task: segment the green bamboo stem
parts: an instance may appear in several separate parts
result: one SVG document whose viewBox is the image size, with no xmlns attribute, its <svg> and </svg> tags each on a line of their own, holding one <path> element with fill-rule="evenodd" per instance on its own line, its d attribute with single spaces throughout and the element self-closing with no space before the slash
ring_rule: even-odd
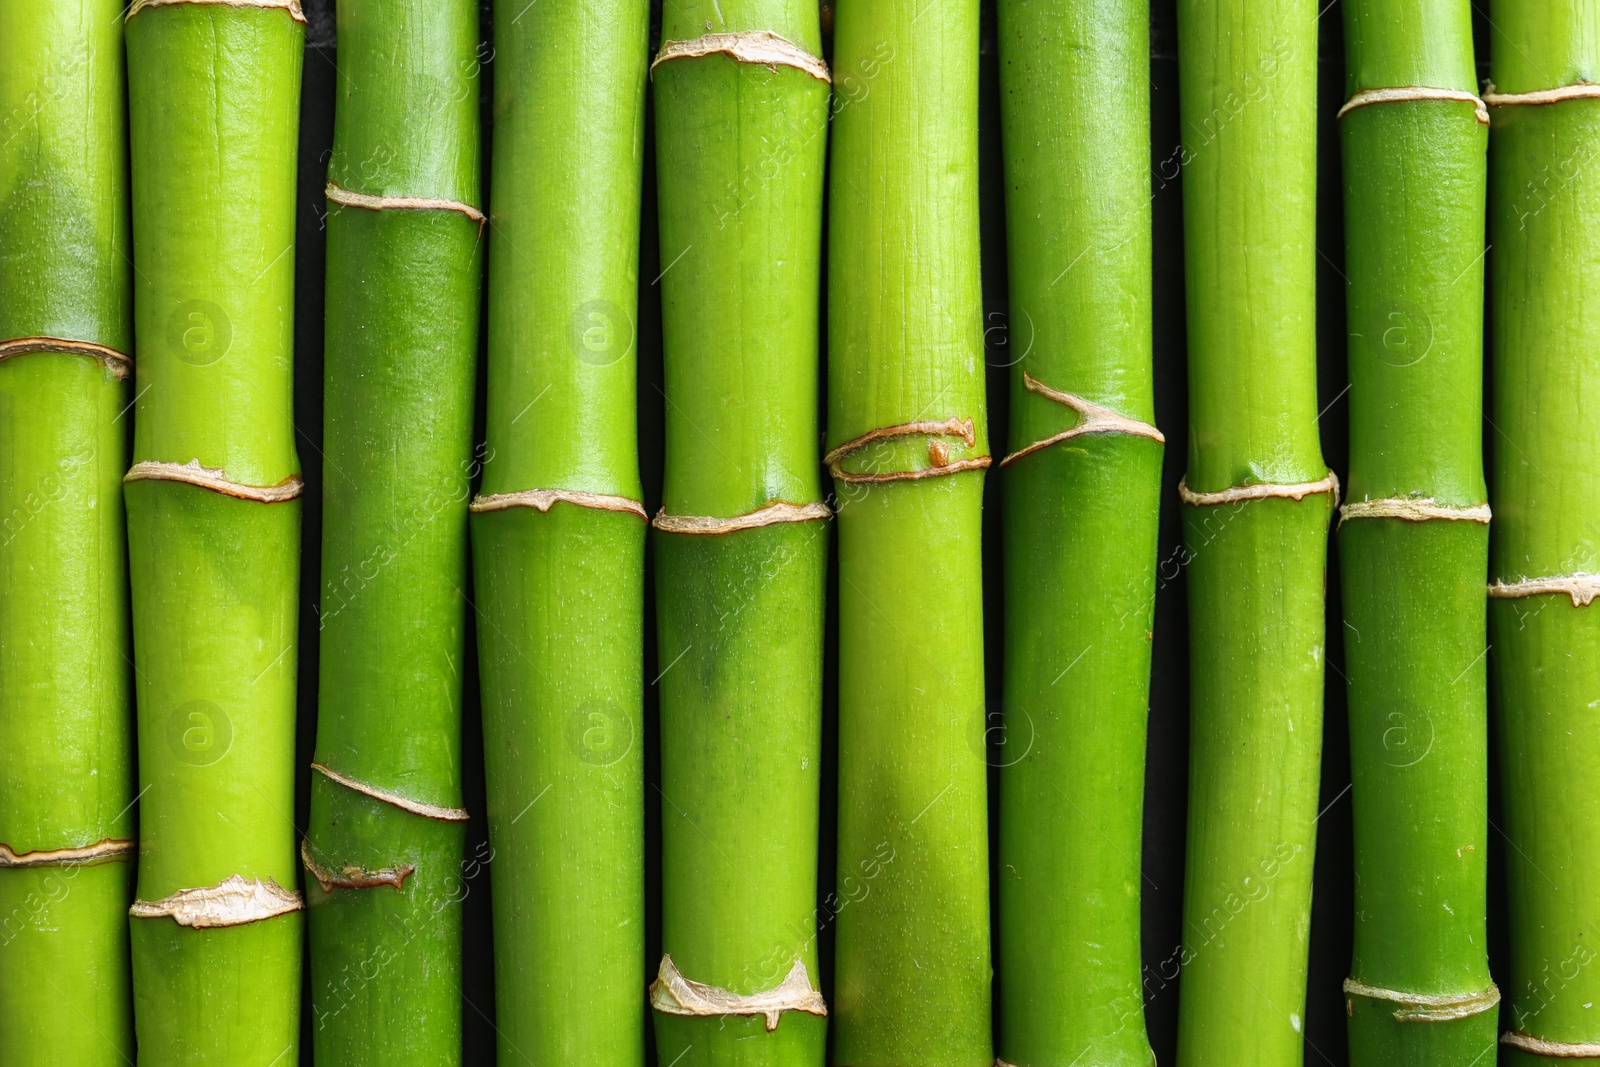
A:
<svg viewBox="0 0 1600 1067">
<path fill-rule="evenodd" d="M 841 5 L 835 21 L 835 115 L 830 183 L 828 448 L 838 505 L 840 656 L 838 876 L 844 907 L 838 911 L 831 1061 L 841 1067 L 989 1067 L 992 1063 L 980 525 L 984 467 L 988 467 L 979 264 L 977 105 L 979 4 L 974 0 L 931 5 L 913 0 Z"/>
<path fill-rule="evenodd" d="M 126 913 L 134 848 L 131 688 L 124 521 L 120 480 L 127 464 L 125 420 L 132 339 L 123 39 L 118 3 L 0 4 L 0 273 L 0 754 L 0 1032 L 6 1063 L 26 1067 L 122 1064 L 134 1055 Z"/>
<path fill-rule="evenodd" d="M 1503 790 L 1510 942 L 1510 1007 L 1503 1062 L 1514 1066 L 1600 1055 L 1600 970 L 1595 943 L 1600 915 L 1600 808 L 1585 785 L 1600 757 L 1600 737 L 1593 728 L 1593 702 L 1600 685 L 1600 616 L 1590 602 L 1600 584 L 1595 526 L 1600 508 L 1600 351 L 1595 323 L 1600 307 L 1600 175 L 1593 164 L 1600 139 L 1600 5 L 1591 0 L 1553 0 L 1537 4 L 1492 3 L 1492 82 L 1483 95 L 1491 107 L 1490 159 L 1495 447 L 1490 607 Z"/>
<path fill-rule="evenodd" d="M 1026 352 L 1013 368 L 1011 454 L 1004 463 L 1007 644 L 999 828 L 999 1059 L 1019 1067 L 1150 1067 L 1154 1057 L 1145 1033 L 1140 946 L 1141 831 L 1162 449 L 1153 421 L 1148 0 L 1005 0 L 999 7 L 1012 341 Z"/>
<path fill-rule="evenodd" d="M 126 25 L 131 128 L 138 407 L 132 467 L 125 480 L 136 657 L 140 788 L 140 858 L 132 927 L 136 1027 L 141 1062 L 163 1065 L 286 1063 L 298 1057 L 302 931 L 292 815 L 300 505 L 292 416 L 294 189 L 303 21 L 291 0 L 155 3 L 134 4 Z"/>
<path fill-rule="evenodd" d="M 601 0 L 582 4 L 496 3 L 494 142 L 489 257 L 488 454 L 472 522 L 493 882 L 497 1027 L 501 1062 L 583 1062 L 605 1067 L 638 1067 L 644 1056 L 642 631 L 645 518 L 638 471 L 635 411 L 635 322 L 649 5 L 647 0 Z"/>
<path fill-rule="evenodd" d="M 1190 451 L 1184 486 L 1191 652 L 1190 792 L 1178 1060 L 1182 1067 L 1301 1064 L 1309 925 L 1322 729 L 1326 536 L 1336 488 L 1318 443 L 1315 362 L 1315 213 L 1317 4 L 1309 0 L 1266 0 L 1256 3 L 1180 0 L 1178 11 L 1184 156 L 1185 245 L 1190 369 Z"/>
<path fill-rule="evenodd" d="M 461 1063 L 461 868 L 465 832 L 460 779 L 461 664 L 464 657 L 465 601 L 481 245 L 476 5 L 466 0 L 405 9 L 377 0 L 345 0 L 338 7 L 340 90 L 329 179 L 320 698 L 309 829 L 305 845 L 315 1053 L 320 1063 Z"/>
<path fill-rule="evenodd" d="M 663 960 L 651 992 L 661 1067 L 736 1064 L 822 1067 L 826 1033 L 818 964 L 816 896 L 827 519 L 816 452 L 823 174 L 829 94 L 817 8 L 804 0 L 698 0 L 666 7 L 655 71 L 660 235 L 667 408 L 667 449 L 663 508 L 656 518 L 663 800 Z M 772 1015 L 750 1015 L 752 994 L 764 994 Z M 717 990 L 697 997 L 687 980 Z"/>
<path fill-rule="evenodd" d="M 1399 1064 L 1466 1066 L 1494 1060 L 1499 995 L 1490 978 L 1486 953 L 1487 746 L 1484 582 L 1489 534 L 1481 445 L 1484 222 L 1488 114 L 1476 98 L 1470 6 L 1465 0 L 1357 0 L 1345 6 L 1348 106 L 1342 114 L 1350 373 L 1350 481 L 1340 531 L 1355 830 L 1355 948 L 1346 994 L 1351 1063 L 1357 1067 Z"/>
</svg>

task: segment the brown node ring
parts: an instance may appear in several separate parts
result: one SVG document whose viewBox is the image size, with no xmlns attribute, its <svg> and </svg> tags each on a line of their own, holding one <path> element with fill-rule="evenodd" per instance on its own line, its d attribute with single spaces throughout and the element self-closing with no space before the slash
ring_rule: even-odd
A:
<svg viewBox="0 0 1600 1067">
<path fill-rule="evenodd" d="M 133 0 L 125 17 L 125 22 L 147 8 L 185 4 L 209 6 L 224 6 L 242 8 L 280 9 L 286 11 L 294 21 L 305 24 L 306 20 L 299 0 Z"/>
<path fill-rule="evenodd" d="M 1336 504 L 1340 488 L 1337 476 L 1330 470 L 1324 478 L 1314 482 L 1294 483 L 1259 483 L 1235 486 L 1216 492 L 1197 493 L 1188 489 L 1185 478 L 1181 479 L 1178 487 L 1180 498 L 1187 505 L 1199 507 L 1272 499 L 1289 499 L 1297 502 L 1309 495 L 1331 493 Z"/>
<path fill-rule="evenodd" d="M 852 453 L 877 442 L 910 436 L 959 437 L 970 448 L 976 444 L 975 424 L 971 418 L 962 419 L 952 418 L 944 420 L 919 420 L 872 430 L 837 447 L 825 455 L 824 462 L 834 479 L 851 484 L 880 484 L 906 480 L 916 480 L 984 469 L 990 466 L 992 458 L 986 455 L 950 461 L 947 448 L 941 441 L 929 441 L 930 467 L 913 470 L 876 473 L 849 472 L 843 469 L 841 463 Z"/>
<path fill-rule="evenodd" d="M 477 224 L 480 230 L 486 221 L 486 217 L 481 210 L 464 202 L 440 198 L 402 196 L 398 197 L 367 194 L 346 189 L 329 180 L 325 188 L 325 197 L 330 203 L 374 211 L 391 210 L 435 210 L 450 211 L 462 214 Z"/>
<path fill-rule="evenodd" d="M 439 821 L 454 822 L 467 822 L 470 817 L 466 809 L 435 805 L 383 790 L 335 771 L 318 762 L 311 762 L 310 767 L 332 782 L 354 791 L 414 814 Z"/>
<path fill-rule="evenodd" d="M 573 490 L 551 489 L 534 489 L 476 497 L 468 509 L 473 513 L 482 513 L 519 508 L 532 508 L 547 514 L 556 503 L 567 503 L 591 509 L 631 513 L 649 522 L 649 516 L 642 503 L 626 497 Z"/>
<path fill-rule="evenodd" d="M 303 866 L 319 883 L 324 893 L 331 893 L 335 888 L 362 889 L 390 886 L 397 890 L 403 889 L 404 881 L 416 871 L 412 864 L 403 864 L 398 867 L 369 870 L 351 865 L 344 865 L 336 872 L 316 862 L 311 853 L 309 840 L 302 840 L 300 851 Z"/>
<path fill-rule="evenodd" d="M 265 503 L 278 503 L 296 500 L 303 492 L 303 481 L 295 474 L 274 486 L 253 486 L 231 480 L 223 469 L 203 467 L 197 458 L 184 464 L 159 461 L 142 461 L 133 465 L 123 479 L 124 483 L 146 480 L 172 481 L 191 485 L 241 499 Z"/>
<path fill-rule="evenodd" d="M 1499 1005 L 1501 998 L 1498 988 L 1492 984 L 1485 989 L 1463 994 L 1423 994 L 1407 993 L 1365 984 L 1353 978 L 1347 978 L 1342 985 L 1347 997 L 1358 997 L 1393 1005 L 1392 1014 L 1395 1020 L 1401 1022 L 1446 1022 L 1466 1018 L 1486 1012 Z M 1353 1015 L 1353 1002 L 1347 1000 L 1347 1012 Z"/>
<path fill-rule="evenodd" d="M 650 67 L 652 77 L 656 67 L 673 59 L 695 58 L 718 54 L 728 56 L 738 63 L 767 66 L 774 70 L 782 65 L 801 70 L 826 83 L 831 84 L 831 75 L 825 61 L 782 36 L 771 31 L 758 30 L 730 33 L 711 33 L 688 41 L 666 41 Z"/>
<path fill-rule="evenodd" d="M 827 505 L 817 502 L 799 505 L 783 501 L 775 501 L 751 512 L 730 517 L 669 515 L 663 507 L 657 514 L 650 525 L 661 532 L 696 535 L 721 535 L 779 524 L 798 523 L 831 519 L 832 512 Z"/>
<path fill-rule="evenodd" d="M 1497 93 L 1492 82 L 1486 84 L 1483 98 L 1486 104 L 1493 107 L 1550 105 L 1570 100 L 1600 98 L 1600 84 L 1578 83 L 1554 88 L 1523 93 L 1509 94 Z"/>
<path fill-rule="evenodd" d="M 107 838 L 87 846 L 17 853 L 8 845 L 0 842 L 0 869 L 47 867 L 90 866 L 127 859 L 137 851 L 137 843 L 132 840 Z"/>
<path fill-rule="evenodd" d="M 1524 578 L 1508 583 L 1499 579 L 1489 584 L 1487 594 L 1490 599 L 1517 599 L 1550 594 L 1563 594 L 1569 596 L 1574 607 L 1588 607 L 1600 594 L 1600 575 L 1579 574 Z"/>
<path fill-rule="evenodd" d="M 1538 1056 L 1549 1058 L 1591 1059 L 1600 1057 L 1600 1043 L 1566 1043 L 1550 1041 L 1514 1031 L 1508 1031 L 1501 1036 L 1500 1043 L 1509 1047 Z"/>
<path fill-rule="evenodd" d="M 1155 427 L 1079 397 L 1079 396 L 1049 387 L 1024 370 L 1023 381 L 1025 389 L 1072 410 L 1080 416 L 1080 421 L 1069 429 L 1034 442 L 1006 456 L 999 464 L 1004 467 L 1018 459 L 1075 437 L 1092 434 L 1123 434 L 1148 438 L 1164 445 L 1164 435 Z"/>
<path fill-rule="evenodd" d="M 220 928 L 262 921 L 303 909 L 303 901 L 298 891 L 281 887 L 273 880 L 247 879 L 235 873 L 215 886 L 181 889 L 158 901 L 136 900 L 129 910 L 129 916 L 139 919 L 170 918 L 180 926 L 196 929 Z"/>
<path fill-rule="evenodd" d="M 0 341 L 0 361 L 37 353 L 51 353 L 83 356 L 100 361 L 119 380 L 125 378 L 132 361 L 128 355 L 110 347 L 92 342 L 49 337 L 26 337 Z"/>
<path fill-rule="evenodd" d="M 763 1015 L 768 1033 L 776 1029 L 784 1011 L 798 1011 L 821 1016 L 828 1015 L 826 1004 L 820 993 L 812 987 L 804 962 L 798 958 L 780 984 L 774 988 L 750 994 L 737 994 L 724 988 L 690 980 L 681 975 L 670 955 L 666 954 L 662 958 L 656 980 L 649 987 L 651 1007 L 664 1014 L 704 1017 Z"/>
<path fill-rule="evenodd" d="M 1484 99 L 1469 91 L 1420 86 L 1403 86 L 1360 90 L 1355 94 L 1337 111 L 1336 120 L 1343 119 L 1350 111 L 1369 105 L 1381 103 L 1427 101 L 1461 102 L 1474 104 L 1477 121 L 1483 125 L 1490 125 L 1490 117 Z"/>
</svg>

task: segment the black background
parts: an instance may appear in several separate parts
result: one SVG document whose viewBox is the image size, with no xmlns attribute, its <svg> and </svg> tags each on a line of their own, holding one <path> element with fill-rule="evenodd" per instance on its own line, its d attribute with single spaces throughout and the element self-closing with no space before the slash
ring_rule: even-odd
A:
<svg viewBox="0 0 1600 1067">
<path fill-rule="evenodd" d="M 1171 179 L 1180 138 L 1174 0 L 1152 0 L 1152 188 L 1154 198 L 1155 373 L 1157 422 L 1167 436 L 1144 827 L 1143 953 L 1149 1033 L 1160 1064 L 1175 1061 L 1179 983 L 1168 979 L 1180 941 L 1188 765 L 1187 620 L 1176 487 L 1185 465 L 1187 432 L 1181 178 Z M 305 829 L 316 710 L 322 423 L 323 197 L 338 76 L 332 0 L 303 0 L 310 26 L 304 72 L 298 189 L 296 424 L 306 483 L 302 614 L 297 822 Z M 1307 1065 L 1343 1064 L 1347 1058 L 1341 985 L 1350 961 L 1352 893 L 1350 778 L 1336 553 L 1330 553 L 1326 721 L 1305 1033 Z M 1333 117 L 1344 98 L 1340 1 L 1332 0 L 1320 15 L 1318 276 L 1320 427 L 1326 461 L 1344 479 L 1347 435 L 1342 217 L 1337 133 Z M 1008 356 L 1005 238 L 993 0 L 983 0 L 981 134 L 983 267 L 991 441 L 1006 441 Z M 640 461 L 647 509 L 659 506 L 662 473 L 664 385 L 661 358 L 653 139 L 647 131 L 638 320 Z M 489 899 L 493 860 L 468 869 L 464 1037 L 467 1064 L 495 1062 L 494 999 Z M 998 517 L 1003 478 L 990 476 L 985 499 L 986 652 L 991 723 L 998 721 L 1003 642 Z M 464 739 L 470 856 L 488 857 L 475 669 L 468 674 Z M 835 612 L 830 605 L 821 897 L 833 880 Z M 647 785 L 649 974 L 659 957 L 659 792 Z M 1501 841 L 1497 828 L 1490 833 L 1490 946 L 1496 981 L 1506 988 Z M 488 150 L 492 152 L 489 99 L 492 77 L 492 8 L 482 3 L 484 124 Z M 646 774 L 658 781 L 656 689 L 646 688 Z M 822 934 L 824 993 L 830 992 L 832 929 Z M 1476 2 L 1478 57 L 1488 58 L 1488 23 Z M 645 679 L 658 675 L 652 625 L 647 624 Z M 311 1064 L 311 1012 L 305 1010 L 302 1063 Z M 659 0 L 650 45 L 659 45 Z M 482 433 L 482 367 L 480 363 L 479 437 Z M 647 592 L 646 619 L 655 609 Z"/>
</svg>

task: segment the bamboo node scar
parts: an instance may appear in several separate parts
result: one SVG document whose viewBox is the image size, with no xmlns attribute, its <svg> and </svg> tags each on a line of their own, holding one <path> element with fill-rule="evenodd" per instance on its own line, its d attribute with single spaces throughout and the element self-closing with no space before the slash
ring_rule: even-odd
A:
<svg viewBox="0 0 1600 1067">
<path fill-rule="evenodd" d="M 1412 994 L 1369 985 L 1348 977 L 1342 985 L 1347 996 L 1382 1001 L 1395 1005 L 1392 1016 L 1398 1022 L 1443 1022 L 1456 1020 L 1483 1013 L 1496 1007 L 1502 1000 L 1498 988 L 1492 984 L 1485 989 L 1465 994 Z M 1347 1014 L 1354 1015 L 1353 1000 L 1347 1000 Z"/>
<path fill-rule="evenodd" d="M 331 781 L 362 794 L 420 816 L 447 822 L 468 822 L 469 814 L 462 808 L 439 806 L 405 797 L 356 780 L 332 770 L 321 763 L 313 762 L 310 767 Z"/>
<path fill-rule="evenodd" d="M 713 1017 L 724 1016 L 765 1016 L 767 1032 L 775 1031 L 783 1011 L 799 1011 L 821 1016 L 829 1014 L 820 992 L 813 989 L 803 960 L 797 959 L 783 981 L 775 988 L 746 995 L 736 994 L 726 989 L 683 978 L 668 953 L 662 958 L 657 979 L 650 985 L 650 1002 L 655 1010 L 671 1015 Z"/>
<path fill-rule="evenodd" d="M 1569 100 L 1600 98 L 1600 84 L 1579 83 L 1548 89 L 1516 94 L 1498 94 L 1492 82 L 1486 84 L 1483 99 L 1490 106 L 1525 106 L 1554 104 Z"/>
<path fill-rule="evenodd" d="M 292 476 L 273 486 L 255 486 L 231 481 L 223 469 L 203 467 L 196 458 L 185 464 L 156 461 L 142 461 L 133 465 L 123 479 L 124 483 L 145 480 L 174 481 L 208 489 L 237 498 L 266 503 L 286 502 L 299 498 L 304 484 L 298 476 Z"/>
<path fill-rule="evenodd" d="M 1535 1055 L 1548 1058 L 1571 1058 L 1575 1059 L 1600 1058 L 1600 1043 L 1565 1043 L 1549 1041 L 1511 1030 L 1503 1034 L 1500 1040 L 1501 1044 Z"/>
<path fill-rule="evenodd" d="M 404 881 L 415 872 L 415 866 L 405 863 L 398 867 L 369 870 L 351 865 L 344 865 L 336 872 L 318 863 L 312 856 L 309 840 L 302 840 L 300 851 L 303 866 L 319 883 L 324 893 L 330 893 L 337 888 L 359 889 L 374 888 L 387 885 L 399 890 L 403 888 Z"/>
<path fill-rule="evenodd" d="M 0 361 L 36 353 L 54 353 L 84 356 L 99 361 L 118 379 L 125 378 L 132 361 L 128 355 L 110 347 L 91 342 L 47 337 L 25 337 L 0 342 Z"/>
<path fill-rule="evenodd" d="M 532 508 L 547 514 L 553 505 L 563 502 L 592 509 L 631 513 L 647 521 L 649 517 L 642 503 L 626 497 L 572 490 L 550 489 L 536 489 L 476 497 L 470 505 L 470 512 L 482 513 L 519 508 Z"/>
<path fill-rule="evenodd" d="M 831 83 L 831 75 L 824 61 L 783 36 L 769 31 L 759 30 L 731 33 L 711 33 L 692 40 L 664 42 L 650 69 L 652 78 L 656 67 L 673 59 L 694 58 L 717 54 L 726 55 L 738 63 L 767 66 L 775 70 L 781 65 L 801 70 L 826 83 Z"/>
<path fill-rule="evenodd" d="M 1291 484 L 1263 483 L 1236 486 L 1217 492 L 1196 493 L 1188 489 L 1185 479 L 1181 479 L 1178 487 L 1180 498 L 1185 504 L 1200 507 L 1269 499 L 1289 499 L 1300 502 L 1305 496 L 1331 492 L 1337 502 L 1339 483 L 1336 475 L 1330 470 L 1325 478 L 1317 481 Z"/>
<path fill-rule="evenodd" d="M 482 211 L 464 202 L 440 198 L 405 196 L 384 196 L 367 194 L 346 189 L 330 181 L 325 188 L 325 198 L 332 203 L 369 210 L 440 210 L 460 213 L 478 224 L 480 229 L 487 219 Z"/>
<path fill-rule="evenodd" d="M 946 420 L 920 420 L 872 430 L 839 446 L 825 455 L 824 462 L 833 478 L 851 484 L 879 484 L 905 480 L 914 480 L 984 469 L 990 466 L 992 458 L 986 455 L 950 461 L 947 446 L 936 440 L 929 442 L 929 467 L 905 471 L 873 472 L 856 472 L 844 470 L 841 463 L 852 453 L 875 443 L 907 436 L 958 437 L 970 448 L 976 444 L 975 427 L 972 418 L 960 419 L 952 417 Z"/>
<path fill-rule="evenodd" d="M 1377 518 L 1393 518 L 1413 522 L 1420 522 L 1432 520 L 1465 521 L 1487 524 L 1491 521 L 1491 510 L 1488 504 L 1465 507 L 1442 505 L 1431 498 L 1390 498 L 1371 500 L 1351 501 L 1340 509 L 1340 523 L 1354 519 Z"/>
<path fill-rule="evenodd" d="M 15 868 L 90 866 L 124 859 L 133 855 L 137 847 L 135 841 L 124 839 L 105 839 L 87 846 L 16 853 L 6 844 L 0 842 L 0 869 Z"/>
<path fill-rule="evenodd" d="M 1075 395 L 1057 390 L 1043 383 L 1024 370 L 1023 381 L 1025 389 L 1072 410 L 1080 416 L 1080 421 L 1069 429 L 1034 442 L 1006 456 L 1000 463 L 1001 468 L 1020 458 L 1074 437 L 1092 434 L 1124 434 L 1144 437 L 1165 445 L 1164 435 L 1154 426 L 1123 415 L 1111 409 L 1095 404 Z"/>
<path fill-rule="evenodd" d="M 125 17 L 125 22 L 147 8 L 184 4 L 249 8 L 281 9 L 287 12 L 295 21 L 304 24 L 306 20 L 299 0 L 133 0 Z"/>
<path fill-rule="evenodd" d="M 298 891 L 282 888 L 274 880 L 246 879 L 236 873 L 213 887 L 182 889 L 158 901 L 136 900 L 129 910 L 130 917 L 143 919 L 170 918 L 181 926 L 196 929 L 221 928 L 258 922 L 303 909 L 303 901 Z"/>
<path fill-rule="evenodd" d="M 1473 103 L 1477 120 L 1481 125 L 1489 125 L 1490 117 L 1484 99 L 1469 91 L 1419 86 L 1404 86 L 1361 90 L 1354 94 L 1337 112 L 1336 119 L 1341 119 L 1351 111 L 1371 104 L 1416 101 L 1439 101 Z"/>
<path fill-rule="evenodd" d="M 779 524 L 805 522 L 830 519 L 833 513 L 825 504 L 817 502 L 800 505 L 782 501 L 775 501 L 751 512 L 731 517 L 669 515 L 663 507 L 651 522 L 654 528 L 663 532 L 696 535 L 719 535 Z"/>
<path fill-rule="evenodd" d="M 1530 578 L 1525 578 L 1509 583 L 1499 580 L 1489 584 L 1487 592 L 1491 599 L 1517 599 L 1548 594 L 1567 594 L 1575 607 L 1587 607 L 1600 595 L 1600 575 L 1578 574 Z"/>
</svg>

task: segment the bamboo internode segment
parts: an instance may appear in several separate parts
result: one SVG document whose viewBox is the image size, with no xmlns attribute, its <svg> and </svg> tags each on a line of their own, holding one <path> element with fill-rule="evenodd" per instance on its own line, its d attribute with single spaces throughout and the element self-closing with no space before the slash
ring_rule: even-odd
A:
<svg viewBox="0 0 1600 1067">
<path fill-rule="evenodd" d="M 0 361 L 34 353 L 52 353 L 80 355 L 99 360 L 119 379 L 124 378 L 132 361 L 130 356 L 105 345 L 84 341 L 44 337 L 26 337 L 0 341 Z"/>
<path fill-rule="evenodd" d="M 1146 437 L 1164 445 L 1165 437 L 1155 426 L 1123 415 L 1111 409 L 1095 404 L 1075 395 L 1057 390 L 1041 382 L 1025 370 L 1022 375 L 1024 386 L 1027 390 L 1069 408 L 1081 416 L 1081 421 L 1067 430 L 1034 442 L 1004 457 L 999 466 L 1004 467 L 1017 459 L 1066 440 L 1086 434 L 1124 434 Z"/>
<path fill-rule="evenodd" d="M 463 202 L 440 198 L 406 196 L 402 197 L 370 195 L 346 189 L 331 181 L 325 187 L 325 197 L 332 203 L 371 210 L 441 210 L 458 212 L 477 223 L 481 227 L 486 221 L 486 217 L 481 210 Z"/>
<path fill-rule="evenodd" d="M 1236 486 L 1218 492 L 1196 493 L 1189 490 L 1185 478 L 1180 481 L 1178 489 L 1181 500 L 1186 504 L 1198 507 L 1237 503 L 1267 499 L 1289 499 L 1300 502 L 1305 496 L 1331 492 L 1337 500 L 1339 489 L 1338 477 L 1330 470 L 1325 478 L 1314 482 L 1288 484 L 1264 483 Z"/>
<path fill-rule="evenodd" d="M 318 882 L 326 894 L 337 888 L 361 889 L 389 886 L 397 890 L 402 889 L 406 879 L 415 873 L 416 868 L 410 864 L 402 864 L 397 867 L 369 870 L 350 865 L 343 865 L 336 873 L 316 862 L 310 851 L 309 839 L 302 841 L 300 849 L 302 865 Z"/>
<path fill-rule="evenodd" d="M 751 994 L 736 994 L 726 989 L 686 979 L 677 969 L 669 953 L 662 957 L 657 979 L 650 985 L 650 1002 L 653 1009 L 667 1014 L 691 1016 L 765 1016 L 767 1032 L 775 1030 L 784 1011 L 799 1011 L 821 1016 L 828 1015 L 826 1004 L 820 992 L 813 988 L 803 960 L 797 959 L 782 982 L 774 988 Z"/>
<path fill-rule="evenodd" d="M 1517 599 L 1548 594 L 1564 594 L 1570 597 L 1575 607 L 1586 607 L 1600 596 L 1600 575 L 1577 575 L 1524 578 L 1512 583 L 1497 580 L 1488 586 L 1488 596 L 1493 599 Z"/>
<path fill-rule="evenodd" d="M 1338 111 L 1336 119 L 1342 119 L 1351 111 L 1364 106 L 1381 103 L 1423 101 L 1444 101 L 1474 103 L 1477 120 L 1480 124 L 1489 125 L 1490 119 L 1484 99 L 1475 94 L 1464 90 L 1419 86 L 1404 86 L 1362 90 L 1354 94 Z"/>
<path fill-rule="evenodd" d="M 170 918 L 180 926 L 195 929 L 223 928 L 258 922 L 301 910 L 304 905 L 299 891 L 283 888 L 274 880 L 246 879 L 236 873 L 213 887 L 182 889 L 161 900 L 153 901 L 136 900 L 129 910 L 130 917 L 140 919 Z"/>
<path fill-rule="evenodd" d="M 1396 1005 L 1393 1015 L 1397 1022 L 1445 1022 L 1477 1015 L 1495 1008 L 1501 1001 L 1499 989 L 1492 983 L 1488 988 L 1464 994 L 1413 994 L 1369 985 L 1348 977 L 1342 985 L 1347 996 L 1383 1001 Z"/>
<path fill-rule="evenodd" d="M 950 461 L 945 446 L 934 440 L 929 443 L 930 467 L 901 471 L 879 472 L 853 472 L 844 470 L 842 464 L 851 453 L 881 441 L 911 436 L 960 437 L 968 447 L 973 447 L 976 441 L 974 420 L 970 417 L 963 419 L 953 417 L 946 420 L 922 420 L 874 429 L 835 448 L 823 458 L 833 478 L 850 484 L 876 484 L 946 475 L 988 468 L 992 458 L 986 455 Z"/>
<path fill-rule="evenodd" d="M 196 458 L 185 464 L 157 461 L 144 461 L 134 464 L 124 477 L 123 482 L 149 480 L 180 482 L 215 491 L 232 497 L 266 503 L 286 502 L 297 499 L 303 491 L 303 481 L 295 474 L 281 483 L 271 486 L 254 486 L 236 482 L 228 478 L 224 470 L 204 467 Z"/>
<path fill-rule="evenodd" d="M 137 844 L 134 840 L 108 838 L 87 846 L 16 853 L 6 844 L 0 842 L 0 868 L 17 868 L 87 866 L 124 859 L 133 855 L 137 849 Z"/>
<path fill-rule="evenodd" d="M 1514 94 L 1497 93 L 1492 82 L 1486 84 L 1483 100 L 1487 105 L 1495 107 L 1508 106 L 1549 105 L 1571 100 L 1600 98 L 1600 84 L 1586 83 L 1576 83 L 1550 89 Z"/>
<path fill-rule="evenodd" d="M 663 532 L 697 535 L 719 535 L 778 524 L 826 520 L 832 518 L 832 511 L 827 505 L 819 502 L 799 505 L 783 501 L 777 501 L 749 513 L 730 517 L 668 515 L 663 507 L 657 514 L 650 525 Z"/>
<path fill-rule="evenodd" d="M 1565 1043 L 1549 1041 L 1511 1030 L 1502 1035 L 1500 1044 L 1531 1054 L 1549 1058 L 1589 1059 L 1600 1058 L 1600 1043 Z"/>
<path fill-rule="evenodd" d="M 1341 523 L 1353 519 L 1376 518 L 1394 518 L 1412 522 L 1420 522 L 1432 520 L 1465 521 L 1488 524 L 1492 516 L 1490 506 L 1486 504 L 1469 507 L 1457 507 L 1439 504 L 1431 498 L 1417 499 L 1394 498 L 1373 500 L 1351 501 L 1340 509 Z"/>
<path fill-rule="evenodd" d="M 825 61 L 784 37 L 769 30 L 729 33 L 711 33 L 689 41 L 665 41 L 650 68 L 653 75 L 655 67 L 673 59 L 694 58 L 718 54 L 727 56 L 740 63 L 773 67 L 786 66 L 801 70 L 826 83 L 831 83 L 831 76 Z"/>
<path fill-rule="evenodd" d="M 285 10 L 294 20 L 303 24 L 306 20 L 299 0 L 133 0 L 124 19 L 132 19 L 134 15 L 148 8 L 186 4 L 224 6 L 244 8 L 250 7 Z"/>
<path fill-rule="evenodd" d="M 474 514 L 518 508 L 534 508 L 546 514 L 555 503 L 564 502 L 596 510 L 615 511 L 635 514 L 648 521 L 649 517 L 642 503 L 627 497 L 571 490 L 549 489 L 537 489 L 506 493 L 493 494 L 476 497 L 469 508 Z"/>
<path fill-rule="evenodd" d="M 335 783 L 383 802 L 421 816 L 447 822 L 465 822 L 471 817 L 464 809 L 430 804 L 380 789 L 336 772 L 320 763 L 312 762 L 310 767 Z"/>
</svg>

